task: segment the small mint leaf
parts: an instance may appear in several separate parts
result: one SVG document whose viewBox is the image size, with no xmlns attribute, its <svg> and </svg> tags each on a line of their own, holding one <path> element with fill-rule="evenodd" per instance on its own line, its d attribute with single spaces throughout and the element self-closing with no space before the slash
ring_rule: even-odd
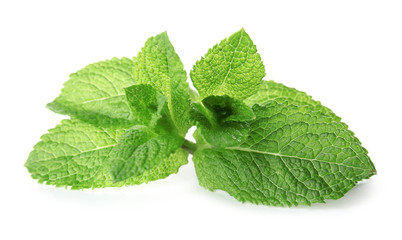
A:
<svg viewBox="0 0 402 240">
<path fill-rule="evenodd" d="M 265 69 L 257 50 L 251 39 L 243 28 L 228 38 L 223 40 L 208 51 L 206 55 L 194 65 L 193 69 L 190 74 L 192 80 L 202 99 L 211 95 L 227 95 L 235 98 L 242 99 L 246 98 L 257 91 L 265 74 Z"/>
<path fill-rule="evenodd" d="M 191 125 L 189 116 L 190 106 L 190 99 L 186 73 L 183 68 L 183 65 L 180 59 L 176 53 L 170 41 L 166 32 L 165 32 L 153 37 L 149 38 L 140 52 L 137 57 L 133 59 L 135 64 L 134 73 L 135 78 L 138 84 L 149 84 L 166 97 L 170 116 L 176 127 L 180 135 L 184 137 Z"/>
</svg>

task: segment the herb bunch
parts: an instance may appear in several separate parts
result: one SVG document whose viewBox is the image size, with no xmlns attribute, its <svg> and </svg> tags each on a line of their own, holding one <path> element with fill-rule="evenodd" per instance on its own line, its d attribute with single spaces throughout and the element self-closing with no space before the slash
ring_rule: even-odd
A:
<svg viewBox="0 0 402 240">
<path fill-rule="evenodd" d="M 239 201 L 278 206 L 309 205 L 331 199 L 339 199 L 360 181 L 377 173 L 365 149 L 344 122 L 329 109 L 305 93 L 272 81 L 264 81 L 265 69 L 255 46 L 247 33 L 242 29 L 213 47 L 194 66 L 189 76 L 198 92 L 189 88 L 183 65 L 165 32 L 147 40 L 141 52 L 134 58 L 113 59 L 89 65 L 70 76 L 59 96 L 46 106 L 52 111 L 71 116 L 42 136 L 40 142 L 35 145 L 25 165 L 33 178 L 50 185 L 70 187 L 74 189 L 117 187 L 140 184 L 164 178 L 178 171 L 180 167 L 188 162 L 188 155 L 193 154 L 194 165 L 200 185 L 212 191 L 220 189 L 227 192 Z M 185 135 L 192 125 L 197 126 L 194 136 L 196 143 L 186 140 Z"/>
</svg>

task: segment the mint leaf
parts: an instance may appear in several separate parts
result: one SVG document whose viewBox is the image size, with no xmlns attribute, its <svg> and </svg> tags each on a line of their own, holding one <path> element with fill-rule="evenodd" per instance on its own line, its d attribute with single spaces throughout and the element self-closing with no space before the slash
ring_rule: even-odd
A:
<svg viewBox="0 0 402 240">
<path fill-rule="evenodd" d="M 134 60 L 135 66 L 134 71 L 134 75 L 138 83 L 149 84 L 164 95 L 167 99 L 168 107 L 170 112 L 170 116 L 181 136 L 185 136 L 191 125 L 189 117 L 190 105 L 189 87 L 188 86 L 186 73 L 183 69 L 183 65 L 180 59 L 176 53 L 170 41 L 166 32 L 165 32 L 153 37 L 149 38 L 146 42 L 142 50 Z"/>
<path fill-rule="evenodd" d="M 119 140 L 117 145 L 115 146 L 110 154 L 111 162 L 111 171 L 114 181 L 121 181 L 132 177 L 136 177 L 142 175 L 146 171 L 151 169 L 158 165 L 164 159 L 168 158 L 175 151 L 180 148 L 184 141 L 183 137 L 173 136 L 169 134 L 158 134 L 147 127 L 139 125 L 131 128 L 124 133 Z"/>
<path fill-rule="evenodd" d="M 247 201 L 253 203 L 279 206 L 288 205 L 309 204 L 319 202 L 323 202 L 327 199 L 337 199 L 341 197 L 361 180 L 368 178 L 376 173 L 374 166 L 361 144 L 351 131 L 347 129 L 347 124 L 341 123 L 338 119 L 320 112 L 315 111 L 316 107 L 290 99 L 282 101 L 271 100 L 264 106 L 254 105 L 253 110 L 257 119 L 235 125 L 231 123 L 221 127 L 223 132 L 232 133 L 222 136 L 221 132 L 213 132 L 202 126 L 196 137 L 200 139 L 211 147 L 205 147 L 195 152 L 193 159 L 200 185 L 211 190 L 221 189 L 243 202 Z M 226 137 L 226 146 L 222 144 L 222 137 Z M 235 138 L 240 141 L 235 141 L 229 138 Z"/>
<path fill-rule="evenodd" d="M 110 184 L 107 178 L 109 171 L 105 167 L 109 158 L 109 154 L 113 147 L 117 144 L 117 140 L 126 129 L 109 129 L 95 126 L 76 120 L 63 120 L 61 124 L 52 129 L 46 134 L 41 137 L 41 141 L 34 146 L 34 150 L 30 153 L 29 157 L 25 165 L 28 169 L 34 179 L 38 179 L 40 183 L 46 182 L 46 184 L 60 186 L 70 186 L 74 189 L 103 187 Z"/>
<path fill-rule="evenodd" d="M 33 178 L 38 179 L 39 183 L 45 183 L 49 185 L 62 186 L 69 186 L 73 189 L 110 187 L 119 187 L 125 185 L 131 185 L 144 183 L 167 177 L 173 173 L 177 173 L 179 167 L 187 163 L 187 153 L 181 149 L 177 150 L 167 158 L 162 160 L 153 168 L 143 172 L 143 174 L 137 177 L 133 177 L 121 182 L 114 183 L 110 171 L 109 155 L 113 148 L 117 143 L 120 136 L 124 133 L 125 129 L 118 129 L 97 127 L 87 123 L 77 120 L 64 120 L 60 124 L 41 137 L 41 141 L 35 145 L 25 165 Z"/>
<path fill-rule="evenodd" d="M 136 118 L 132 114 L 128 105 L 125 99 L 125 95 L 124 88 L 131 86 L 135 83 L 133 73 L 133 63 L 130 59 L 124 58 L 120 59 L 114 58 L 114 59 L 96 63 L 89 65 L 75 73 L 70 75 L 70 79 L 65 83 L 60 95 L 52 102 L 47 105 L 48 108 L 57 113 L 70 115 L 84 121 L 100 126 L 111 126 L 115 125 L 130 126 L 136 123 Z"/>
<path fill-rule="evenodd" d="M 204 98 L 211 95 L 226 95 L 240 99 L 243 99 L 255 93 L 260 85 L 265 74 L 265 69 L 260 56 L 257 52 L 256 47 L 247 33 L 242 29 L 226 39 L 225 39 L 208 51 L 208 53 L 197 62 L 190 74 L 191 78 L 201 97 Z"/>
</svg>

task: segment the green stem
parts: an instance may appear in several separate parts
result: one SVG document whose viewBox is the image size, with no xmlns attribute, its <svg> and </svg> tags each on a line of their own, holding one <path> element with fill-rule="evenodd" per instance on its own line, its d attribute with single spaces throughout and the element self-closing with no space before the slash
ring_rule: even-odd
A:
<svg viewBox="0 0 402 240">
<path fill-rule="evenodd" d="M 197 144 L 193 142 L 186 140 L 185 141 L 182 146 L 182 148 L 186 150 L 188 153 L 193 154 L 195 153 L 193 152 L 195 152 L 197 148 Z"/>
</svg>

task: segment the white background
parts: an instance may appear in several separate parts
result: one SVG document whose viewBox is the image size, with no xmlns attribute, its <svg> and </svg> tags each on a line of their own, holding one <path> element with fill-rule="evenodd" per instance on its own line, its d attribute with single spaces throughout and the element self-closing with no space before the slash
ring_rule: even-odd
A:
<svg viewBox="0 0 402 240">
<path fill-rule="evenodd" d="M 402 1 L 238 1 L 168 1 L 139 3 L 116 1 L 37 1 L 1 1 L 0 6 L 0 187 L 0 239 L 268 239 L 401 239 L 402 189 L 401 125 L 402 37 Z M 188 73 L 194 63 L 216 43 L 240 29 L 245 28 L 257 46 L 266 67 L 267 79 L 272 79 L 308 93 L 338 114 L 356 134 L 367 149 L 378 171 L 378 175 L 358 185 L 339 200 L 307 207 L 279 208 L 240 203 L 223 192 L 209 192 L 198 185 L 192 162 L 180 169 L 179 173 L 162 180 L 143 185 L 116 189 L 73 191 L 38 184 L 32 179 L 23 165 L 34 144 L 39 141 L 39 137 L 65 117 L 48 111 L 44 106 L 56 97 L 69 75 L 90 63 L 115 57 L 131 57 L 136 55 L 148 37 L 166 30 Z"/>
</svg>

